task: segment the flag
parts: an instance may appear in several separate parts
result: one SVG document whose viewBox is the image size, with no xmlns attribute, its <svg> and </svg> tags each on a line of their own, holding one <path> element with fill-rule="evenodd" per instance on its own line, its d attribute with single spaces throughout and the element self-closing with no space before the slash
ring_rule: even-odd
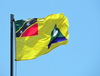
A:
<svg viewBox="0 0 100 76">
<path fill-rule="evenodd" d="M 54 14 L 46 16 L 48 17 L 40 18 L 31 18 L 27 20 L 19 20 L 15 21 L 16 33 L 16 61 L 27 60 L 34 59 L 49 52 L 53 49 L 61 45 L 67 44 L 68 42 L 69 35 L 68 32 L 68 26 L 69 28 L 68 20 L 66 16 L 63 15 L 65 14 L 60 13 L 58 14 Z M 62 49 L 63 51 L 63 48 Z"/>
</svg>

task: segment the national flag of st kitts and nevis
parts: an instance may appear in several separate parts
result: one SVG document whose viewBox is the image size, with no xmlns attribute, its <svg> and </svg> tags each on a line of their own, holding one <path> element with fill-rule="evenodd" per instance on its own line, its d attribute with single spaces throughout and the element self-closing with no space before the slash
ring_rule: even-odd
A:
<svg viewBox="0 0 100 76">
<path fill-rule="evenodd" d="M 26 20 L 19 20 L 15 21 L 16 31 L 16 61 L 27 60 L 34 59 L 40 56 L 49 52 L 53 49 L 61 45 L 69 43 L 68 42 L 69 35 L 68 32 L 68 26 L 69 28 L 68 19 L 63 15 L 65 14 L 60 13 L 58 14 L 53 14 L 43 18 L 33 18 Z"/>
</svg>

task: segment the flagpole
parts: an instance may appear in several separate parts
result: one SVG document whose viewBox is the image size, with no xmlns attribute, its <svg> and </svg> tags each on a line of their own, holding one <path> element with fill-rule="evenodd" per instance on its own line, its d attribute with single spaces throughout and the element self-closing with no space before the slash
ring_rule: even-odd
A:
<svg viewBox="0 0 100 76">
<path fill-rule="evenodd" d="M 13 72 L 14 74 L 14 67 L 13 69 L 14 64 L 13 57 L 13 29 L 14 25 L 13 27 L 14 15 L 12 14 L 10 14 L 10 76 L 14 76 Z"/>
</svg>

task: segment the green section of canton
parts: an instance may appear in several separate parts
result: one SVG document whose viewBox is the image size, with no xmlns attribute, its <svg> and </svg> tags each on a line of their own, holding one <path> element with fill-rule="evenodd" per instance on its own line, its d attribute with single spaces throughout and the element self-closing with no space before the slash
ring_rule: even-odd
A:
<svg viewBox="0 0 100 76">
<path fill-rule="evenodd" d="M 16 30 L 17 31 L 22 27 L 25 21 L 23 20 L 19 20 L 15 22 Z"/>
<path fill-rule="evenodd" d="M 59 27 L 58 29 L 56 23 L 55 26 L 51 34 L 51 38 L 50 42 L 52 42 L 55 38 L 64 37 L 62 33 L 60 32 Z"/>
</svg>

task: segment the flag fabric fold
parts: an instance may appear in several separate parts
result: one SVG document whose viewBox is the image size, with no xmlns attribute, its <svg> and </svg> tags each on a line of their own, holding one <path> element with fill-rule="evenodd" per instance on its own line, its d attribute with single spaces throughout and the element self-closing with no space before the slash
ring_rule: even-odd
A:
<svg viewBox="0 0 100 76">
<path fill-rule="evenodd" d="M 58 14 L 54 14 L 46 16 L 48 17 L 40 18 L 33 18 L 26 20 L 19 20 L 15 21 L 16 31 L 16 61 L 27 60 L 34 59 L 40 56 L 49 52 L 53 49 L 61 45 L 67 44 L 68 42 L 69 35 L 68 32 L 68 26 L 69 28 L 68 20 L 66 16 L 63 15 L 65 14 L 60 13 Z"/>
</svg>

